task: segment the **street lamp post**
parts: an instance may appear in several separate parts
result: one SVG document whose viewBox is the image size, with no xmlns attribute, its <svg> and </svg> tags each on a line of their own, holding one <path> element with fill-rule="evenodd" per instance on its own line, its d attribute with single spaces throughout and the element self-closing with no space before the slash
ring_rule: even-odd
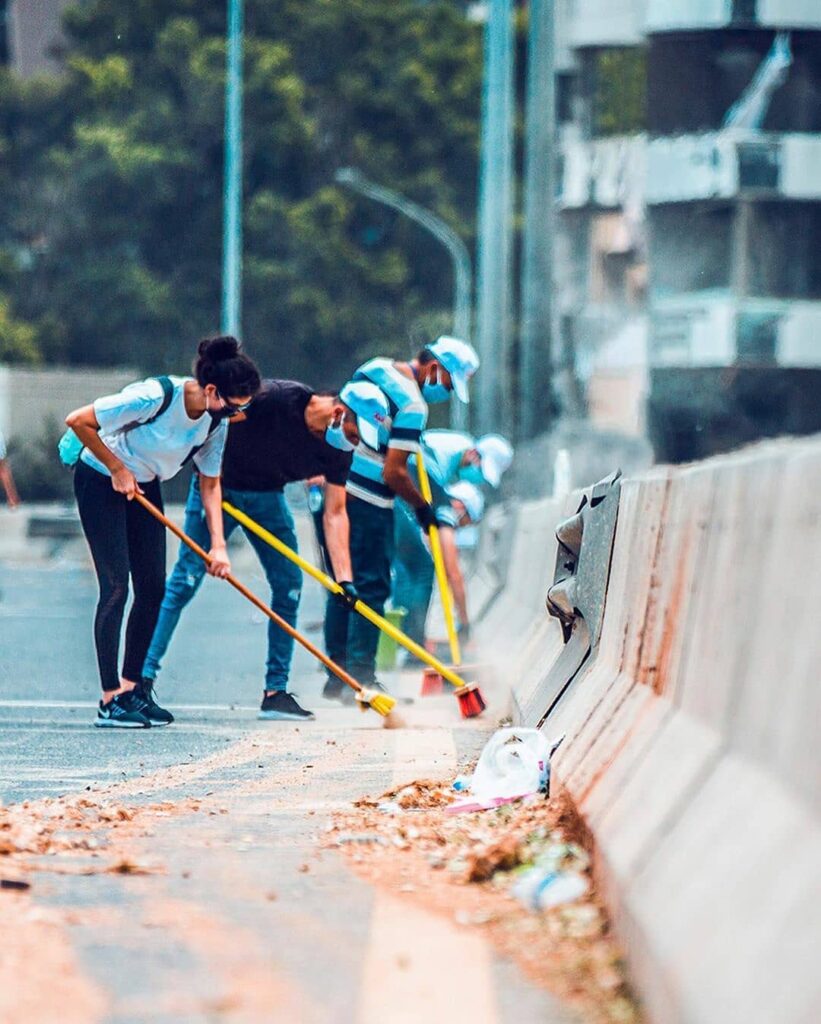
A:
<svg viewBox="0 0 821 1024">
<path fill-rule="evenodd" d="M 480 432 L 500 429 L 508 435 L 513 419 L 510 403 L 509 375 L 513 204 L 513 141 L 515 110 L 514 77 L 515 49 L 514 45 L 513 0 L 490 0 L 485 31 L 477 271 L 477 342 L 484 369 L 478 380 L 477 420 Z"/>
<path fill-rule="evenodd" d="M 224 334 L 241 335 L 242 227 L 242 154 L 243 26 L 243 0 L 229 0 L 228 11 L 224 144 L 223 244 L 221 329 Z"/>
<path fill-rule="evenodd" d="M 520 404 L 519 437 L 525 441 L 549 426 L 549 411 L 552 407 L 553 335 L 553 243 L 555 231 L 554 195 L 555 96 L 554 91 L 554 34 L 555 0 L 531 0 L 529 39 L 525 151 L 525 171 L 520 320 L 519 397 Z"/>
<path fill-rule="evenodd" d="M 396 192 L 372 182 L 355 168 L 341 168 L 335 172 L 335 180 L 361 194 L 396 210 L 426 229 L 446 247 L 452 259 L 454 272 L 454 292 L 453 329 L 455 336 L 469 341 L 471 322 L 472 267 L 469 253 L 463 241 L 449 225 L 436 215 Z M 455 398 L 451 403 L 450 413 L 451 425 L 456 429 L 464 429 L 466 425 L 466 407 Z"/>
</svg>

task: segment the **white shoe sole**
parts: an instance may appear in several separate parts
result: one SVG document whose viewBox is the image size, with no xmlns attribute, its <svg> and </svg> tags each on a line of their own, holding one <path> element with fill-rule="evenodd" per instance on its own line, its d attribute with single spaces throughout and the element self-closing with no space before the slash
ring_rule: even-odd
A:
<svg viewBox="0 0 821 1024">
<path fill-rule="evenodd" d="M 94 727 L 101 728 L 141 729 L 150 728 L 152 723 L 141 723 L 116 721 L 108 719 L 97 719 L 94 723 Z"/>
<path fill-rule="evenodd" d="M 257 715 L 257 720 L 271 720 L 294 721 L 310 721 L 315 720 L 314 714 L 302 715 L 296 715 L 285 712 L 271 711 L 266 711 L 260 710 Z"/>
</svg>

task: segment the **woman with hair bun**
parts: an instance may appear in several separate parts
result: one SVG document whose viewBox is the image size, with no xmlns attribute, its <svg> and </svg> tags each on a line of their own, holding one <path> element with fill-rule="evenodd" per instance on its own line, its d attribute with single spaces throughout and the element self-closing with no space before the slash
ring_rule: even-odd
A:
<svg viewBox="0 0 821 1024">
<path fill-rule="evenodd" d="M 170 376 L 143 380 L 70 413 L 65 422 L 84 446 L 76 462 L 74 487 L 82 526 L 93 557 L 100 593 L 93 627 L 102 692 L 95 723 L 96 727 L 143 728 L 171 723 L 174 717 L 154 701 L 152 686 L 143 681 L 142 668 L 159 612 L 165 585 L 165 528 L 132 498 L 138 491 L 162 509 L 161 481 L 172 478 L 191 458 L 198 473 L 203 506 L 211 537 L 209 574 L 224 578 L 230 571 L 223 530 L 220 475 L 228 418 L 246 409 L 260 388 L 260 373 L 234 337 L 220 336 L 201 340 L 193 366 L 193 378 Z M 131 576 L 134 600 L 127 624 L 122 672 L 118 672 L 118 654 L 123 617 Z"/>
</svg>

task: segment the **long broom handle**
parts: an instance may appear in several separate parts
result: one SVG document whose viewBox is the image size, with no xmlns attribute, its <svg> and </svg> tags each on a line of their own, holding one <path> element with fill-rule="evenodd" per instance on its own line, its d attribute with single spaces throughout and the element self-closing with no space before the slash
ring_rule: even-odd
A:
<svg viewBox="0 0 821 1024">
<path fill-rule="evenodd" d="M 452 661 L 457 666 L 461 664 L 461 652 L 455 625 L 452 596 L 446 573 L 441 547 L 438 526 L 432 525 L 428 528 L 432 556 L 440 594 L 448 636 Z M 432 505 L 433 499 L 430 484 L 421 449 L 416 454 L 416 462 L 421 492 L 426 502 Z"/>
<path fill-rule="evenodd" d="M 260 611 L 273 621 L 339 678 L 356 692 L 361 692 L 363 688 L 356 680 L 267 605 L 235 577 L 229 574 L 225 579 Z M 139 492 L 133 496 L 143 507 L 209 565 L 211 560 L 207 552 Z"/>
<path fill-rule="evenodd" d="M 339 594 L 343 592 L 341 587 L 328 575 L 303 558 L 281 540 L 227 501 L 223 501 L 223 509 L 245 527 L 300 568 L 333 594 Z M 463 688 L 466 684 L 464 680 L 386 619 L 374 611 L 360 599 L 354 605 L 354 610 L 420 659 L 432 667 L 457 688 Z"/>
</svg>

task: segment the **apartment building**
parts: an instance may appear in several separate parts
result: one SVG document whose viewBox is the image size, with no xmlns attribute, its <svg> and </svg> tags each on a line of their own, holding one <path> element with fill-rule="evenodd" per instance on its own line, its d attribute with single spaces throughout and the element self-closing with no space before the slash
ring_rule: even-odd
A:
<svg viewBox="0 0 821 1024">
<path fill-rule="evenodd" d="M 557 281 L 562 345 L 573 354 L 593 418 L 626 430 L 648 430 L 659 458 L 680 461 L 731 448 L 756 437 L 821 430 L 821 4 L 816 0 L 557 0 L 557 81 L 559 132 Z"/>
</svg>

